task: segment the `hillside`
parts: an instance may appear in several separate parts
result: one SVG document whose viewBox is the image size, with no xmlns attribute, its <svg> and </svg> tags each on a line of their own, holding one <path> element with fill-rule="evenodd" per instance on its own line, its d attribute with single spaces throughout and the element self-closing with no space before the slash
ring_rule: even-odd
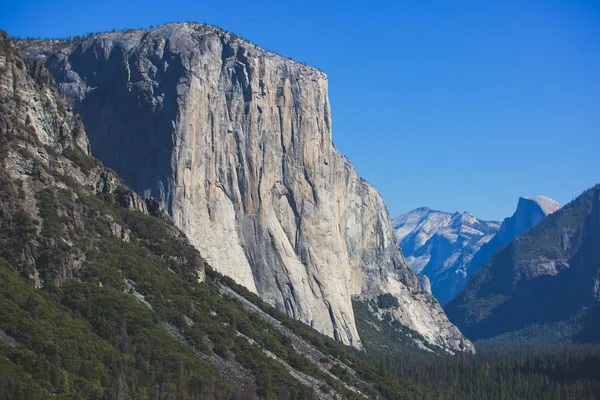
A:
<svg viewBox="0 0 600 400">
<path fill-rule="evenodd" d="M 487 264 L 473 275 L 465 290 L 445 307 L 448 316 L 471 339 L 489 338 L 504 334 L 547 341 L 598 341 L 599 311 L 598 275 L 600 270 L 600 186 L 596 185 L 557 211 L 544 218 L 540 223 L 514 239 L 509 245 L 497 252 Z"/>
</svg>

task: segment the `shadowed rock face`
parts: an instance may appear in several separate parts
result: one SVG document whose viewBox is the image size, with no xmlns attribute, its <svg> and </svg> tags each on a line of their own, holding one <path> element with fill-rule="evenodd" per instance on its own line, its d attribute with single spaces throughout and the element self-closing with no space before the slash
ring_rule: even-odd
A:
<svg viewBox="0 0 600 400">
<path fill-rule="evenodd" d="M 7 242 L 4 235 L 0 249 L 5 250 L 12 249 L 18 241 L 20 247 L 13 260 L 15 268 L 34 281 L 36 288 L 41 288 L 48 283 L 59 285 L 72 280 L 80 280 L 82 272 L 88 265 L 86 261 L 90 243 L 89 238 L 82 238 L 80 232 L 88 232 L 83 215 L 92 212 L 97 225 L 108 225 L 110 234 L 128 242 L 130 230 L 100 208 L 86 208 L 75 200 L 96 195 L 110 203 L 115 203 L 126 209 L 161 218 L 166 218 L 158 203 L 149 197 L 145 199 L 126 187 L 114 171 L 105 169 L 98 161 L 90 157 L 90 146 L 82 121 L 59 91 L 52 76 L 39 60 L 23 59 L 13 39 L 0 29 L 0 223 L 3 227 L 14 226 L 7 236 L 19 239 Z M 187 241 L 179 230 L 170 223 L 162 226 L 165 240 L 181 244 Z M 204 264 L 198 255 L 194 260 L 198 279 L 204 280 Z M 29 232 L 22 223 L 14 223 L 16 217 L 37 222 Z M 57 189 L 61 191 L 62 202 L 57 202 L 54 196 Z M 44 204 L 50 212 L 43 213 L 40 204 Z M 44 226 L 54 226 L 52 230 L 44 231 Z M 60 216 L 60 222 L 54 217 L 54 213 Z M 39 202 L 44 195 L 46 200 Z M 18 197 L 14 188 L 18 188 Z"/>
<path fill-rule="evenodd" d="M 158 197 L 174 221 L 213 267 L 233 278 L 290 315 L 347 344 L 360 347 L 351 302 L 351 296 L 374 297 L 382 293 L 392 293 L 401 303 L 394 317 L 435 344 L 456 350 L 473 348 L 447 319 L 434 297 L 421 291 L 416 277 L 405 262 L 396 243 L 388 213 L 378 193 L 358 175 L 350 163 L 333 147 L 326 75 L 321 72 L 266 51 L 215 28 L 194 24 L 171 24 L 147 31 L 101 34 L 74 45 L 63 42 L 37 42 L 24 45 L 24 53 L 44 60 L 65 94 L 82 115 L 94 154 L 123 177 L 126 183 L 140 194 Z"/>
</svg>

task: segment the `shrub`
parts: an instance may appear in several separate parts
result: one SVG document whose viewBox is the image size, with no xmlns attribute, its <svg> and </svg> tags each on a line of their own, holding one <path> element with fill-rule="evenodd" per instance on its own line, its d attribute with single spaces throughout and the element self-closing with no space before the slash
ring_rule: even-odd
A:
<svg viewBox="0 0 600 400">
<path fill-rule="evenodd" d="M 383 293 L 385 294 L 380 294 L 377 299 L 377 304 L 380 309 L 386 309 L 395 308 L 399 307 L 399 303 L 397 298 L 391 294 L 387 293 Z"/>
<path fill-rule="evenodd" d="M 100 162 L 96 159 L 87 155 L 76 145 L 71 145 L 73 146 L 68 147 L 63 150 L 63 156 L 64 156 L 79 166 L 83 172 L 87 174 L 95 167 L 100 166 Z"/>
</svg>

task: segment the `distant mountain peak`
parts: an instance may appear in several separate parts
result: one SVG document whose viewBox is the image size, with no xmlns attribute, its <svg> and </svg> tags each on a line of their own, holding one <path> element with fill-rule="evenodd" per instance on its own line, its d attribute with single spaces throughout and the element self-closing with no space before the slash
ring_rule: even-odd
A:
<svg viewBox="0 0 600 400">
<path fill-rule="evenodd" d="M 561 208 L 561 204 L 548 197 L 544 196 L 533 196 L 531 197 L 520 197 L 519 204 L 523 201 L 533 202 L 533 203 L 537 204 L 546 215 L 548 215 L 556 211 Z"/>
<path fill-rule="evenodd" d="M 519 199 L 517 210 L 513 216 L 504 220 L 502 227 L 494 239 L 481 249 L 477 256 L 481 268 L 473 274 L 465 290 L 447 305 L 445 309 L 450 319 L 467 335 L 473 339 L 485 339 L 511 332 L 522 338 L 526 329 L 535 326 L 534 330 L 528 331 L 529 340 L 536 338 L 561 341 L 576 337 L 580 340 L 587 337 L 597 340 L 597 327 L 594 323 L 593 310 L 597 303 L 598 278 L 600 274 L 600 184 L 583 193 L 564 207 L 548 197 L 539 196 Z"/>
<path fill-rule="evenodd" d="M 501 245 L 496 248 L 502 247 L 508 244 L 515 237 L 523 233 L 541 221 L 545 217 L 561 208 L 560 204 L 549 197 L 541 196 L 536 196 L 532 197 L 520 197 L 517 206 L 516 210 L 512 216 L 504 220 L 496 238 L 502 241 Z"/>
<path fill-rule="evenodd" d="M 421 207 L 395 218 L 393 222 L 396 238 L 402 249 L 407 260 L 416 273 L 420 273 L 432 283 L 427 285 L 442 304 L 456 295 L 457 289 L 465 275 L 464 270 L 471 259 L 481 246 L 491 239 L 500 227 L 500 222 L 478 220 L 473 214 L 466 212 L 457 212 L 451 213 L 432 210 L 427 207 Z M 449 279 L 446 274 L 452 275 Z"/>
<path fill-rule="evenodd" d="M 512 239 L 526 231 L 541 221 L 545 217 L 561 208 L 560 204 L 551 198 L 543 196 L 523 197 L 519 198 L 515 212 L 511 217 L 505 218 L 503 222 L 487 221 L 480 220 L 468 211 L 451 213 L 433 210 L 428 207 L 421 207 L 395 218 L 393 222 L 396 238 L 407 260 L 415 272 L 429 278 L 434 296 L 443 304 L 453 298 L 465 285 L 472 273 L 480 268 L 500 248 L 510 243 Z"/>
</svg>

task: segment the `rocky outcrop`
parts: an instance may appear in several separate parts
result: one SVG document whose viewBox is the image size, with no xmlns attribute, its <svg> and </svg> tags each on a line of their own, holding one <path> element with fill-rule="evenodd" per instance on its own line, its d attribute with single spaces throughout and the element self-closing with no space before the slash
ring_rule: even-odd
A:
<svg viewBox="0 0 600 400">
<path fill-rule="evenodd" d="M 423 291 L 429 294 L 432 294 L 431 283 L 429 279 L 426 275 L 420 274 L 418 276 L 420 286 Z"/>
<path fill-rule="evenodd" d="M 140 194 L 158 197 L 171 217 L 214 268 L 234 278 L 286 313 L 345 343 L 360 347 L 351 302 L 352 296 L 372 297 L 388 292 L 400 299 L 395 318 L 437 345 L 455 349 L 472 349 L 472 345 L 449 323 L 436 300 L 420 290 L 417 278 L 405 262 L 394 238 L 392 224 L 379 194 L 357 174 L 350 162 L 333 147 L 327 78 L 322 72 L 261 49 L 219 29 L 197 24 L 169 24 L 147 31 L 102 34 L 79 42 L 28 42 L 22 49 L 31 57 L 44 61 L 77 111 L 82 114 L 94 154 Z"/>
<path fill-rule="evenodd" d="M 476 253 L 488 242 L 492 239 L 500 227 L 500 222 L 479 220 L 469 213 L 450 213 L 432 210 L 426 207 L 413 210 L 394 219 L 393 223 L 396 237 L 408 262 L 415 271 L 425 277 L 429 278 L 431 291 L 441 304 L 448 302 L 464 287 L 468 278 L 467 268 Z"/>
<path fill-rule="evenodd" d="M 157 201 L 150 198 L 144 198 L 126 187 L 121 179 L 112 171 L 103 167 L 99 161 L 90 156 L 90 145 L 80 117 L 74 113 L 70 104 L 59 92 L 52 76 L 40 61 L 31 59 L 23 60 L 13 40 L 4 32 L 0 30 L 0 228 L 17 227 L 28 232 L 26 236 L 21 233 L 0 238 L 0 251 L 8 250 L 20 260 L 17 267 L 23 275 L 34 279 L 37 289 L 50 282 L 58 284 L 79 278 L 78 274 L 86 263 L 85 247 L 87 230 L 82 221 L 87 210 L 79 200 L 91 195 L 96 195 L 126 209 L 150 215 L 161 216 L 161 210 Z M 130 241 L 130 230 L 107 212 L 93 210 L 97 225 L 105 226 L 108 232 L 126 242 Z M 186 238 L 172 223 L 164 221 L 166 237 L 182 242 Z M 193 259 L 198 279 L 204 279 L 204 260 Z M 24 221 L 34 224 L 26 230 L 23 226 Z"/>
</svg>

